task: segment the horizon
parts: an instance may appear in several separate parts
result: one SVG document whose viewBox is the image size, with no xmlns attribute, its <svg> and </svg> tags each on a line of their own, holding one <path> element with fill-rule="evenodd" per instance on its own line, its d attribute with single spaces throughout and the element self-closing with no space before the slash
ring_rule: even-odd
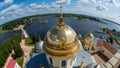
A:
<svg viewBox="0 0 120 68">
<path fill-rule="evenodd" d="M 9 21 L 24 17 L 29 16 L 41 14 L 55 13 L 59 13 L 59 9 L 58 11 L 60 5 L 64 6 L 63 7 L 63 13 L 67 13 L 80 14 L 88 15 L 96 17 L 104 18 L 115 22 L 120 24 L 120 13 L 119 15 L 120 9 L 119 10 L 120 5 L 120 1 L 114 0 L 99 0 L 101 1 L 97 0 L 48 0 L 50 1 L 46 0 L 29 0 L 31 1 L 27 0 L 0 0 L 0 12 L 1 10 L 0 15 L 0 24 L 3 24 L 9 22 Z"/>
</svg>

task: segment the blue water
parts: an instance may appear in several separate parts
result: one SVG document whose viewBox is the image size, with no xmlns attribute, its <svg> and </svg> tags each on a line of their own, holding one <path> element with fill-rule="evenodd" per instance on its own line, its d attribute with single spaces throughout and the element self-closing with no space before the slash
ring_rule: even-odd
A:
<svg viewBox="0 0 120 68">
<path fill-rule="evenodd" d="M 87 33 L 91 31 L 92 31 L 95 36 L 96 37 L 100 37 L 102 35 L 106 36 L 104 37 L 109 36 L 105 34 L 95 33 L 95 31 L 97 31 L 102 32 L 101 28 L 106 27 L 107 28 L 119 30 L 120 28 L 120 26 L 116 24 L 111 22 L 112 21 L 108 22 L 110 21 L 106 21 L 107 24 L 105 24 L 98 22 L 90 20 L 88 20 L 80 22 L 75 19 L 76 18 L 65 17 L 64 20 L 66 24 L 70 26 L 75 30 L 77 34 L 81 34 L 83 36 L 87 35 L 85 34 Z M 25 29 L 28 33 L 30 36 L 31 37 L 36 33 L 42 37 L 42 40 L 46 34 L 46 33 L 52 26 L 57 24 L 58 22 L 58 18 L 49 16 L 45 16 L 40 18 L 39 17 L 38 21 L 33 23 L 26 26 Z M 48 22 L 44 24 L 40 22 L 42 21 L 40 20 L 45 20 L 43 19 L 48 20 Z"/>
<path fill-rule="evenodd" d="M 18 31 L 14 31 L 5 33 L 0 33 L 0 43 L 7 39 L 8 38 L 10 38 L 14 36 L 14 34 L 18 33 L 21 34 L 21 31 L 19 29 Z"/>
<path fill-rule="evenodd" d="M 116 29 L 118 32 L 120 28 L 120 25 L 119 25 L 107 20 L 102 20 L 104 21 L 108 24 L 105 24 L 98 22 L 90 20 L 88 20 L 80 22 L 75 19 L 77 18 L 68 17 L 64 17 L 64 20 L 66 24 L 70 26 L 75 30 L 77 34 L 82 34 L 80 35 L 85 36 L 88 32 L 92 31 L 96 38 L 97 37 L 101 37 L 99 36 L 104 35 L 104 37 L 108 37 L 108 35 L 100 33 L 93 32 L 96 31 L 102 32 L 101 28 L 105 27 L 106 28 L 112 29 Z M 57 24 L 58 23 L 58 19 L 57 17 L 45 16 L 44 17 L 40 17 L 36 22 L 33 22 L 33 23 L 26 26 L 25 27 L 24 29 L 28 32 L 29 36 L 31 37 L 36 33 L 41 36 L 42 39 L 45 37 L 46 33 L 52 26 Z M 0 43 L 6 39 L 13 36 L 15 33 L 21 33 L 21 31 L 16 31 L 12 32 L 4 33 L 0 34 Z M 40 20 L 48 20 L 48 22 L 44 24 L 40 22 L 42 21 Z"/>
</svg>

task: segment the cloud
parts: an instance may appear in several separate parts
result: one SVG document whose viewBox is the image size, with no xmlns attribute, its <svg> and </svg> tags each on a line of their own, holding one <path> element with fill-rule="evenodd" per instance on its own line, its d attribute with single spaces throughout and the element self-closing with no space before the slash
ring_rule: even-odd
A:
<svg viewBox="0 0 120 68">
<path fill-rule="evenodd" d="M 99 4 L 96 8 L 96 9 L 101 11 L 106 10 L 108 10 L 108 7 L 102 4 Z"/>
<path fill-rule="evenodd" d="M 120 3 L 119 3 L 115 0 L 105 0 L 108 2 L 118 7 L 119 5 L 120 7 Z"/>
<path fill-rule="evenodd" d="M 12 5 L 9 7 L 5 9 L 0 12 L 0 20 L 4 20 L 7 21 L 8 19 L 12 19 L 14 16 L 14 18 L 20 16 L 20 15 L 22 12 L 21 13 L 22 9 L 21 8 L 23 4 L 18 4 L 20 5 L 15 4 L 13 5 Z"/>
<path fill-rule="evenodd" d="M 63 5 L 69 5 L 71 2 L 71 0 L 59 0 L 52 2 L 51 7 L 52 9 L 53 7 L 53 12 L 57 12 L 60 6 Z M 66 11 L 65 9 L 64 11 Z"/>
<path fill-rule="evenodd" d="M 0 7 L 10 4 L 14 1 L 12 0 L 5 0 L 2 2 L 0 2 Z"/>
<path fill-rule="evenodd" d="M 53 8 L 49 5 L 44 3 L 39 5 L 40 4 L 33 3 L 29 5 L 28 6 L 23 8 L 23 5 L 25 4 L 22 3 L 18 5 L 16 4 L 12 5 L 9 7 L 5 9 L 0 12 L 0 20 L 4 20 L 4 22 L 6 22 L 13 19 L 22 17 L 27 16 L 38 14 L 49 13 L 53 11 Z"/>
<path fill-rule="evenodd" d="M 41 4 L 41 5 L 39 5 L 35 3 L 29 5 L 28 7 L 26 7 L 24 10 L 27 10 L 27 12 L 29 12 L 29 13 L 40 13 L 41 12 L 41 13 L 44 13 L 44 12 L 50 12 L 51 11 L 51 7 L 48 4 Z M 25 12 L 26 12 L 26 11 Z"/>
<path fill-rule="evenodd" d="M 4 3 L 8 4 L 13 2 L 13 0 L 4 0 Z"/>
<path fill-rule="evenodd" d="M 101 11 L 108 10 L 112 7 L 117 8 L 115 7 L 120 7 L 120 1 L 116 0 L 78 0 L 79 5 L 80 4 L 83 4 L 85 7 L 85 5 L 90 5 L 90 4 L 94 6 L 90 7 L 91 8 L 97 8 L 95 9 Z M 86 6 L 88 7 L 90 6 Z"/>
<path fill-rule="evenodd" d="M 15 4 L 6 9 L 0 12 L 3 14 L 9 12 L 13 12 L 17 10 L 15 9 L 19 9 L 21 6 L 22 5 L 17 5 Z"/>
<path fill-rule="evenodd" d="M 0 19 L 4 19 L 4 16 L 0 16 Z"/>
<path fill-rule="evenodd" d="M 51 4 L 61 5 L 66 4 L 70 4 L 71 2 L 71 0 L 58 0 L 54 2 Z"/>
<path fill-rule="evenodd" d="M 92 2 L 90 3 L 95 3 L 96 4 L 97 3 L 96 0 L 78 0 L 81 2 L 88 3 Z"/>
<path fill-rule="evenodd" d="M 9 7 L 5 9 L 0 12 L 0 23 L 2 22 L 6 22 L 12 20 L 16 18 L 20 18 L 21 17 L 33 15 L 40 14 L 49 13 L 58 12 L 59 10 L 60 5 L 64 5 L 63 10 L 64 8 L 64 12 L 72 13 L 75 12 L 73 13 L 84 14 L 82 13 L 87 14 L 96 15 L 96 17 L 98 12 L 98 15 L 108 15 L 104 13 L 107 9 L 108 11 L 110 7 L 114 8 L 116 6 L 118 7 L 119 6 L 119 2 L 116 0 L 79 0 L 76 2 L 74 3 L 77 3 L 73 5 L 76 5 L 71 7 L 73 9 L 65 8 L 68 7 L 71 2 L 71 0 L 56 0 L 53 2 L 50 3 L 52 4 L 46 4 L 46 2 L 45 2 L 41 4 L 34 3 L 30 4 L 25 7 L 26 6 L 22 6 L 25 4 L 17 4 L 9 5 Z M 2 4 L 3 6 L 3 4 L 5 5 L 10 4 L 14 1 L 12 0 L 4 0 L 4 2 L 0 2 L 0 6 Z M 103 13 L 100 12 L 102 11 Z M 94 13 L 95 12 L 97 13 Z"/>
</svg>

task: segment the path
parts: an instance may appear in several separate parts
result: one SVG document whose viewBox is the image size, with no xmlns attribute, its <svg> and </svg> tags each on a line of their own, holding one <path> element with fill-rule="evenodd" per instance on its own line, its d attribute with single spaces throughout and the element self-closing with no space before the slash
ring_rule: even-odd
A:
<svg viewBox="0 0 120 68">
<path fill-rule="evenodd" d="M 24 68 L 25 63 L 29 57 L 30 51 L 31 53 L 32 48 L 34 48 L 34 46 L 29 46 L 25 45 L 25 39 L 22 39 L 21 44 L 20 42 L 21 48 L 22 48 L 24 52 L 24 57 L 23 66 Z"/>
</svg>

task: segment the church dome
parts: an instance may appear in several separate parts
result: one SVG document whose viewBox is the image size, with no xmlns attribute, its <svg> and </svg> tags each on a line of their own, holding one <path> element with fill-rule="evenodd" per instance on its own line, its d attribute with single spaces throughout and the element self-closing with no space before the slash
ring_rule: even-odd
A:
<svg viewBox="0 0 120 68">
<path fill-rule="evenodd" d="M 35 45 L 34 50 L 36 53 L 40 53 L 43 49 L 43 41 L 38 41 Z"/>
<path fill-rule="evenodd" d="M 55 25 L 57 26 L 54 26 L 48 31 L 46 36 L 49 41 L 50 44 L 57 45 L 61 45 L 62 43 L 66 44 L 70 44 L 76 41 L 77 39 L 75 31 L 69 26 L 67 25 L 65 25 L 60 28 L 58 27 L 60 26 Z"/>
<path fill-rule="evenodd" d="M 79 45 L 77 36 L 75 31 L 69 26 L 64 23 L 63 19 L 62 14 L 60 14 L 59 21 L 59 23 L 51 28 L 47 33 L 45 38 L 44 43 L 43 49 L 50 55 L 58 57 L 62 57 L 71 56 L 76 53 L 79 49 Z"/>
<path fill-rule="evenodd" d="M 92 32 L 90 32 L 84 37 L 89 38 L 93 38 L 94 40 L 94 34 L 93 36 Z"/>
</svg>

